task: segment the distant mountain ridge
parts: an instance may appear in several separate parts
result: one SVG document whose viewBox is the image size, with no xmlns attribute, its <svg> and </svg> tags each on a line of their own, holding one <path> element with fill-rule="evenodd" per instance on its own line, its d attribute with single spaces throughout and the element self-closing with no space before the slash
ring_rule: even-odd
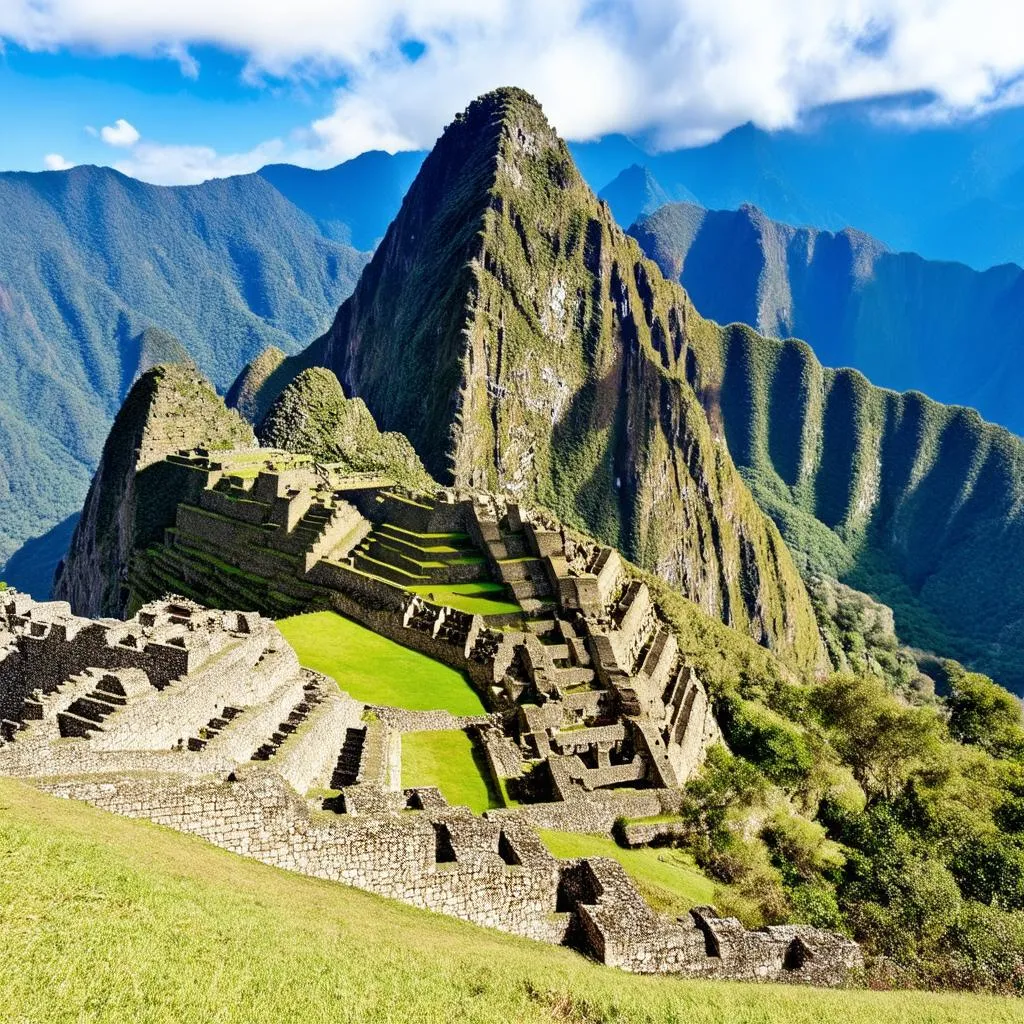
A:
<svg viewBox="0 0 1024 1024">
<path fill-rule="evenodd" d="M 722 323 L 743 322 L 775 338 L 799 337 L 809 342 L 824 366 L 857 368 L 876 384 L 899 391 L 918 390 L 941 402 L 974 407 L 987 419 L 1024 435 L 1024 270 L 1008 264 L 979 273 L 962 264 L 928 261 L 912 253 L 893 253 L 871 236 L 848 229 L 835 234 L 811 228 L 798 228 L 772 220 L 751 205 L 735 211 L 710 211 L 692 203 L 669 204 L 639 219 L 629 230 L 666 276 L 681 282 L 702 314 Z"/>
<path fill-rule="evenodd" d="M 907 127 L 884 121 L 885 110 L 854 104 L 817 112 L 797 128 L 769 132 L 748 124 L 739 126 L 709 145 L 651 154 L 620 135 L 573 146 L 574 155 L 587 179 L 601 188 L 631 164 L 643 164 L 670 195 L 682 185 L 703 205 L 713 209 L 735 209 L 747 202 L 756 205 L 773 219 L 838 231 L 850 225 L 870 233 L 895 251 L 914 251 L 929 259 L 960 261 L 980 270 L 1008 262 L 1024 263 L 1024 108 L 1007 108 L 970 122 Z"/>
</svg>

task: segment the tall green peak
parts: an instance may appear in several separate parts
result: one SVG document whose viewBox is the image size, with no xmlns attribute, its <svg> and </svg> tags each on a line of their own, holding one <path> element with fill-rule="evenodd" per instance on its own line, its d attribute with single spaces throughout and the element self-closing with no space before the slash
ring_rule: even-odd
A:
<svg viewBox="0 0 1024 1024">
<path fill-rule="evenodd" d="M 387 234 L 328 332 L 300 355 L 279 364 L 258 393 L 260 411 L 302 370 L 319 364 L 334 371 L 348 395 L 363 399 L 382 430 L 405 433 L 435 479 L 493 490 L 549 507 L 565 521 L 620 548 L 628 557 L 677 586 L 709 613 L 748 633 L 804 671 L 817 668 L 823 653 L 809 597 L 777 529 L 754 502 L 687 380 L 687 325 L 696 315 L 681 288 L 667 283 L 584 183 L 566 146 L 529 95 L 511 88 L 482 96 L 451 122 L 424 163 Z"/>
<path fill-rule="evenodd" d="M 227 408 L 210 383 L 190 364 L 163 364 L 144 372 L 132 387 L 113 424 L 66 557 L 58 568 L 53 588 L 54 598 L 69 601 L 77 614 L 92 616 L 123 615 L 127 596 L 123 582 L 132 551 L 162 537 L 164 527 L 171 525 L 182 491 L 178 468 L 162 461 L 167 454 L 201 445 L 216 449 L 255 447 L 253 431 L 237 413 Z"/>
<path fill-rule="evenodd" d="M 372 472 L 382 473 L 411 488 L 427 490 L 436 488 L 409 441 L 402 434 L 380 431 L 362 399 L 348 399 L 333 372 L 321 367 L 312 367 L 301 372 L 285 389 L 275 401 L 258 429 L 259 440 L 265 446 L 313 456 L 320 463 L 339 463 L 348 471 L 357 473 Z"/>
</svg>

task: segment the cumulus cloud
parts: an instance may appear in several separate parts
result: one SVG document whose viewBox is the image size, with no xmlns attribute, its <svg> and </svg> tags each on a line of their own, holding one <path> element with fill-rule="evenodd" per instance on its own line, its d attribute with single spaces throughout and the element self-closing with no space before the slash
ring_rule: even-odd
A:
<svg viewBox="0 0 1024 1024">
<path fill-rule="evenodd" d="M 137 143 L 141 136 L 137 129 L 125 119 L 119 118 L 110 126 L 104 126 L 100 131 L 100 138 L 109 145 L 117 147 L 129 148 Z"/>
<path fill-rule="evenodd" d="M 189 48 L 213 44 L 245 58 L 245 78 L 255 84 L 272 77 L 340 81 L 333 112 L 311 124 L 300 140 L 289 142 L 289 157 L 316 166 L 344 159 L 368 148 L 403 149 L 429 146 L 447 121 L 474 96 L 498 85 L 518 84 L 536 93 L 562 134 L 577 141 L 612 132 L 625 132 L 659 149 L 708 141 L 750 119 L 768 129 L 795 125 L 809 109 L 835 102 L 925 94 L 931 102 L 885 105 L 890 118 L 908 124 L 975 116 L 997 107 L 1024 102 L 1024 5 L 998 0 L 652 0 L 300 0 L 253 5 L 250 0 L 178 0 L 173 4 L 141 4 L 130 0 L 66 0 L 6 0 L 0 4 L 0 37 L 30 48 L 84 47 L 103 53 L 135 53 L 176 60 L 186 75 L 202 74 Z"/>
<path fill-rule="evenodd" d="M 75 165 L 71 162 L 67 161 L 60 153 L 51 153 L 44 156 L 43 163 L 46 170 L 55 171 L 67 170 Z"/>
</svg>

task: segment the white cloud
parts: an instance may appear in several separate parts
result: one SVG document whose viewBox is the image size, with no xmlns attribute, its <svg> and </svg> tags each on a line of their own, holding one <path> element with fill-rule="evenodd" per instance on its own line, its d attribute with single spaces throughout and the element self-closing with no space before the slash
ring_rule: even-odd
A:
<svg viewBox="0 0 1024 1024">
<path fill-rule="evenodd" d="M 55 171 L 67 170 L 76 165 L 71 162 L 67 161 L 61 154 L 55 153 L 51 153 L 44 156 L 43 163 L 46 170 Z"/>
<path fill-rule="evenodd" d="M 136 144 L 141 136 L 137 129 L 125 119 L 120 118 L 111 126 L 104 126 L 100 131 L 101 140 L 111 146 L 128 148 Z"/>
<path fill-rule="evenodd" d="M 253 172 L 268 163 L 285 159 L 284 145 L 278 140 L 272 140 L 243 153 L 221 154 L 209 146 L 165 145 L 146 141 L 138 143 L 127 157 L 113 165 L 121 172 L 154 184 L 170 185 L 197 184 L 209 179 Z"/>
<path fill-rule="evenodd" d="M 1024 4 L 997 0 L 472 0 L 296 0 L 255 4 L 248 0 L 177 0 L 172 4 L 140 4 L 134 0 L 3 0 L 0 4 L 0 36 L 30 48 L 84 47 L 103 53 L 131 53 L 174 59 L 188 76 L 202 73 L 189 48 L 213 44 L 244 57 L 246 80 L 287 77 L 342 81 L 333 110 L 285 148 L 289 158 L 316 166 L 336 162 L 368 148 L 402 149 L 429 146 L 443 127 L 472 97 L 497 85 L 516 84 L 534 91 L 563 135 L 576 140 L 622 131 L 662 149 L 710 140 L 748 119 L 768 128 L 795 125 L 809 109 L 834 102 L 926 93 L 933 103 L 887 107 L 893 119 L 911 123 L 974 116 L 1002 105 L 1024 103 L 1024 91 L 1014 85 L 1024 73 Z M 182 159 L 187 172 L 244 162 L 246 155 L 214 155 Z M 407 55 L 409 41 L 423 49 L 417 60 Z"/>
</svg>

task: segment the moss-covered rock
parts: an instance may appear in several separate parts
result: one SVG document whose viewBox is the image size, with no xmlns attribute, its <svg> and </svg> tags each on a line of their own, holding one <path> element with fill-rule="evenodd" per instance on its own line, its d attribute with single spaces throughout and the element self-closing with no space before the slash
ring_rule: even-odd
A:
<svg viewBox="0 0 1024 1024">
<path fill-rule="evenodd" d="M 135 382 L 111 429 L 66 558 L 59 565 L 54 583 L 54 598 L 70 601 L 75 613 L 90 616 L 122 616 L 127 598 L 125 576 L 132 551 L 161 538 L 163 529 L 173 523 L 176 507 L 186 491 L 192 470 L 161 461 L 168 453 L 202 444 L 210 448 L 255 447 L 253 431 L 236 412 L 228 410 L 209 382 L 191 366 L 161 365 L 147 371 Z"/>
<path fill-rule="evenodd" d="M 362 399 L 347 399 L 336 375 L 323 367 L 306 369 L 288 385 L 274 403 L 258 429 L 259 440 L 265 446 L 311 455 L 319 462 L 340 463 L 351 472 L 380 472 L 411 488 L 429 490 L 436 486 L 427 473 L 411 444 L 401 433 L 380 431 Z"/>
</svg>

